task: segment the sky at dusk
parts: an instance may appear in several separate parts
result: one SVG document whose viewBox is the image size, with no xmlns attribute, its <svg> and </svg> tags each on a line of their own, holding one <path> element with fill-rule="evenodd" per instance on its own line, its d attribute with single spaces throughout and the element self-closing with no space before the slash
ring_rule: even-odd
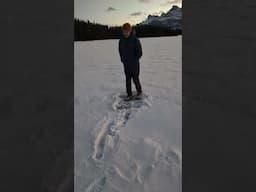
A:
<svg viewBox="0 0 256 192">
<path fill-rule="evenodd" d="M 75 11 L 74 9 L 74 14 L 75 18 L 78 18 L 84 20 L 88 20 L 92 22 L 94 21 L 98 23 L 105 24 L 113 26 L 116 25 L 120 25 L 126 22 L 130 22 L 132 24 L 136 24 L 140 22 L 146 18 L 150 14 L 158 15 L 163 12 L 167 12 L 173 5 L 182 6 L 182 0 L 74 0 L 75 6 L 74 4 Z"/>
</svg>

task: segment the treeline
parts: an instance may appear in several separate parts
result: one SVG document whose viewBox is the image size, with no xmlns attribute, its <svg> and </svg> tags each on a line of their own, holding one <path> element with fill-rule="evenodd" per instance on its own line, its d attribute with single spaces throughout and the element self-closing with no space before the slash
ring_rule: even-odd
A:
<svg viewBox="0 0 256 192">
<path fill-rule="evenodd" d="M 116 39 L 120 38 L 121 32 L 121 27 L 119 26 L 109 26 L 96 23 L 95 22 L 93 23 L 89 21 L 85 21 L 77 19 L 75 19 L 74 26 L 74 40 L 77 41 L 95 40 L 110 39 Z M 152 26 L 146 25 L 137 25 L 132 27 L 136 28 L 135 29 L 137 37 L 151 37 L 166 36 L 170 36 L 179 35 L 183 32 L 180 30 L 171 30 L 165 27 Z"/>
</svg>

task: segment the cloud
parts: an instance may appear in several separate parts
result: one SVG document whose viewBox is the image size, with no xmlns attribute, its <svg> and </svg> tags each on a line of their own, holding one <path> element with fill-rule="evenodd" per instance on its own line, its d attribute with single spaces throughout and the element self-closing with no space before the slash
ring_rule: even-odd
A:
<svg viewBox="0 0 256 192">
<path fill-rule="evenodd" d="M 116 11 L 117 9 L 113 7 L 111 7 L 111 6 L 107 8 L 106 11 Z"/>
<path fill-rule="evenodd" d="M 136 12 L 134 12 L 129 15 L 131 16 L 140 16 L 144 13 L 140 11 Z"/>
<path fill-rule="evenodd" d="M 163 4 L 161 5 L 163 6 L 177 4 L 181 4 L 181 0 L 169 0 L 167 1 Z"/>
<path fill-rule="evenodd" d="M 151 0 L 138 0 L 139 2 L 146 3 L 151 3 L 153 1 Z"/>
<path fill-rule="evenodd" d="M 165 12 L 161 11 L 157 11 L 159 12 L 155 12 L 150 15 L 160 15 Z"/>
</svg>

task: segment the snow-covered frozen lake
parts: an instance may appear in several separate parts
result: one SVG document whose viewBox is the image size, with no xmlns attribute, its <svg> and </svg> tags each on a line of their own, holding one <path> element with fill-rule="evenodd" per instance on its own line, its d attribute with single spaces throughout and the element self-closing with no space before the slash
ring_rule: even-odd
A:
<svg viewBox="0 0 256 192">
<path fill-rule="evenodd" d="M 145 38 L 140 38 L 142 45 L 143 55 L 140 61 L 141 67 L 140 78 L 143 90 L 146 96 L 143 100 L 133 101 L 124 106 L 119 95 L 125 93 L 125 78 L 123 72 L 123 67 L 118 54 L 118 40 L 104 40 L 81 42 L 75 42 L 75 48 L 74 52 L 75 58 L 75 142 L 75 192 L 168 192 L 181 192 L 182 148 L 182 36 L 175 37 Z"/>
</svg>

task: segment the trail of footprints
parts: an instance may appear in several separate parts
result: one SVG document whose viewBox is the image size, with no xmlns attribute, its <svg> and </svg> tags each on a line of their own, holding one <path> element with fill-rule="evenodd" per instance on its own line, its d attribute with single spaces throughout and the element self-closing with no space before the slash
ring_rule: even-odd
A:
<svg viewBox="0 0 256 192">
<path fill-rule="evenodd" d="M 115 188 L 119 189 L 125 186 L 125 188 L 129 188 L 131 183 L 139 183 L 142 187 L 151 177 L 153 175 L 157 176 L 157 174 L 170 172 L 174 176 L 167 179 L 170 180 L 170 185 L 176 186 L 175 191 L 181 191 L 181 154 L 173 148 L 163 149 L 161 145 L 154 141 L 149 138 L 143 138 L 134 142 L 130 143 L 129 148 L 136 148 L 141 147 L 146 150 L 141 151 L 143 156 L 151 155 L 146 160 L 132 152 L 132 153 L 127 154 L 126 151 L 119 151 L 118 156 L 123 158 L 123 161 L 119 161 L 118 162 L 119 158 L 115 159 L 115 163 L 112 165 L 106 168 L 103 175 L 92 182 L 87 189 L 86 192 L 102 192 L 106 184 L 109 190 L 112 185 Z M 133 187 L 139 187 L 137 184 Z M 127 166 L 122 166 L 125 164 Z M 128 190 L 123 190 L 126 192 Z"/>
<path fill-rule="evenodd" d="M 121 130 L 132 117 L 134 115 L 142 110 L 150 107 L 153 99 L 149 96 L 144 96 L 143 100 L 136 100 L 128 102 L 122 100 L 122 95 L 117 94 L 112 96 L 110 100 L 112 112 L 114 112 L 114 115 L 108 114 L 100 123 L 100 130 L 95 139 L 94 145 L 94 149 L 93 158 L 95 162 L 103 163 L 116 152 L 117 152 L 120 144 L 119 139 L 119 133 Z M 128 171 L 130 171 L 127 176 L 127 172 L 122 172 L 123 170 L 110 166 L 108 172 L 112 173 L 111 174 L 110 180 L 116 178 L 115 175 L 121 176 L 117 178 L 123 180 L 122 184 L 132 182 L 135 177 L 140 182 L 138 183 L 143 183 L 147 176 L 151 174 L 152 169 L 157 169 L 156 166 L 159 169 L 164 166 L 170 167 L 168 166 L 175 167 L 171 169 L 175 169 L 177 165 L 177 173 L 174 175 L 181 175 L 181 160 L 178 154 L 174 151 L 162 151 L 161 146 L 156 144 L 150 145 L 150 143 L 155 143 L 147 140 L 145 141 L 149 143 L 148 147 L 156 145 L 156 152 L 160 149 L 160 153 L 156 153 L 154 156 L 157 158 L 147 165 L 148 164 L 142 165 L 136 164 L 136 161 L 132 162 L 137 166 Z M 103 174 L 103 176 L 97 179 L 92 183 L 89 186 L 85 192 L 102 192 L 104 187 L 106 184 L 106 174 Z M 136 144 L 141 146 L 141 143 Z M 134 147 L 139 147 L 135 145 Z"/>
<path fill-rule="evenodd" d="M 106 177 L 104 176 L 101 177 L 93 182 L 87 189 L 86 192 L 100 192 L 102 191 L 106 181 Z"/>
<path fill-rule="evenodd" d="M 115 113 L 116 111 L 116 115 L 113 119 L 113 117 L 108 117 L 104 119 L 102 123 L 100 132 L 97 134 L 94 145 L 94 150 L 93 159 L 97 161 L 105 159 L 104 158 L 104 156 L 107 151 L 111 153 L 115 151 L 115 148 L 119 146 L 118 145 L 119 135 L 118 134 L 122 127 L 124 127 L 129 119 L 135 114 L 140 111 L 144 108 L 147 108 L 151 106 L 151 103 L 152 99 L 150 96 L 146 95 L 143 96 L 143 99 L 139 100 L 130 101 L 128 102 L 123 100 L 122 95 L 118 94 L 114 95 L 113 95 L 111 99 L 113 100 L 112 105 L 112 109 Z"/>
</svg>

